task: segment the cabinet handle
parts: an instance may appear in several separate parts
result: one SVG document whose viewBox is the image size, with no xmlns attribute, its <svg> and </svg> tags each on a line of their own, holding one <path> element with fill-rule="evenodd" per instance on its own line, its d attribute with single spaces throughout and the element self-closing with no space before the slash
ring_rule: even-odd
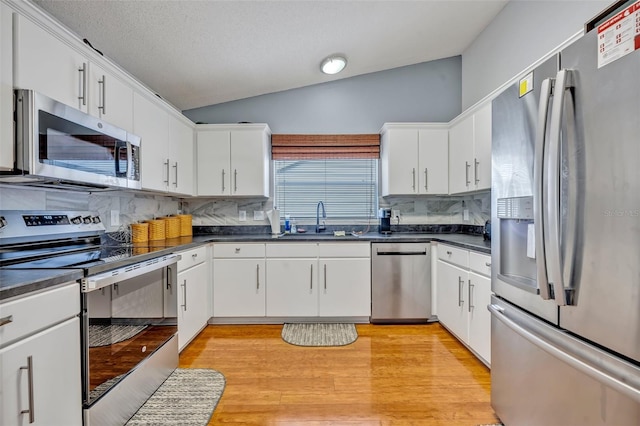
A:
<svg viewBox="0 0 640 426">
<path fill-rule="evenodd" d="M 119 295 L 119 287 L 118 283 L 114 283 L 113 286 L 113 290 L 117 293 L 115 294 Z"/>
<path fill-rule="evenodd" d="M 0 319 L 0 326 L 3 326 L 12 322 L 13 322 L 13 317 L 14 316 L 10 315 L 9 316 L 1 318 Z"/>
<path fill-rule="evenodd" d="M 459 289 L 459 298 L 458 303 L 460 308 L 463 305 L 464 301 L 462 297 L 462 289 L 464 282 L 464 281 L 460 276 L 459 279 L 459 283 L 458 281 Z"/>
<path fill-rule="evenodd" d="M 197 258 L 198 254 L 197 253 L 193 253 L 195 254 L 192 254 L 192 258 L 195 260 Z"/>
<path fill-rule="evenodd" d="M 183 288 L 183 301 L 184 303 L 182 305 L 184 311 L 187 311 L 187 293 L 186 282 L 186 278 L 183 282 L 183 284 L 181 285 Z"/>
<path fill-rule="evenodd" d="M 257 285 L 256 289 L 259 290 L 260 285 L 259 274 L 260 276 L 260 271 L 259 264 L 257 264 L 257 272 L 256 279 Z"/>
<path fill-rule="evenodd" d="M 469 291 L 468 289 L 469 296 L 468 301 L 469 299 L 468 308 L 468 312 L 470 313 L 472 309 L 472 308 L 476 307 L 472 304 L 472 290 L 474 286 L 471 282 L 471 280 L 468 281 L 469 287 Z"/>
<path fill-rule="evenodd" d="M 20 411 L 21 414 L 29 414 L 29 423 L 34 423 L 35 419 L 34 406 L 35 408 L 34 401 L 33 376 L 33 365 L 32 356 L 27 356 L 27 366 L 20 367 L 20 370 L 27 370 L 28 376 L 28 399 L 29 409 Z"/>
<path fill-rule="evenodd" d="M 425 187 L 425 191 L 428 191 L 428 169 L 426 168 L 424 169 L 425 179 L 425 184 L 424 189 Z"/>
<path fill-rule="evenodd" d="M 237 169 L 234 169 L 234 193 L 237 193 Z"/>
<path fill-rule="evenodd" d="M 172 268 L 171 266 L 167 266 L 167 282 L 166 289 L 171 291 L 172 285 L 170 278 L 172 275 Z"/>
<path fill-rule="evenodd" d="M 106 114 L 106 75 L 103 75 L 101 80 L 98 81 L 98 84 L 102 86 L 101 92 L 101 96 L 102 98 L 101 103 L 98 107 L 99 110 L 102 110 L 102 114 Z"/>
<path fill-rule="evenodd" d="M 177 189 L 178 183 L 178 162 L 174 162 L 176 163 L 173 166 L 173 167 L 175 170 L 175 178 L 174 185 Z"/>
<path fill-rule="evenodd" d="M 466 186 L 468 187 L 470 183 L 469 176 L 469 171 L 470 165 L 469 163 L 465 161 L 465 170 L 466 176 L 465 180 L 466 182 Z"/>
<path fill-rule="evenodd" d="M 324 289 L 326 293 L 327 287 L 327 266 L 328 265 L 324 264 Z"/>
<path fill-rule="evenodd" d="M 491 267 L 491 263 L 487 262 L 484 264 L 488 267 Z"/>
<path fill-rule="evenodd" d="M 241 249 L 240 247 L 236 247 L 235 249 L 235 253 L 238 254 L 240 253 Z"/>
<path fill-rule="evenodd" d="M 164 182 L 168 185 L 167 186 L 169 185 L 170 175 L 170 162 L 168 158 L 167 158 L 166 162 L 163 163 L 164 166 L 166 166 L 166 176 L 167 176 L 166 180 L 162 181 Z"/>
<path fill-rule="evenodd" d="M 447 253 L 447 255 L 451 256 L 452 254 L 452 252 L 450 251 L 445 252 Z"/>
<path fill-rule="evenodd" d="M 81 87 L 80 89 L 81 95 L 77 98 L 82 101 L 82 105 L 86 105 L 87 82 L 86 71 L 87 63 L 83 63 L 82 65 L 83 66 L 78 69 L 80 76 L 81 74 L 80 83 Z"/>
<path fill-rule="evenodd" d="M 310 267 L 310 290 L 313 290 L 313 264 L 311 264 Z"/>
<path fill-rule="evenodd" d="M 478 170 L 479 162 L 474 157 L 474 176 L 475 184 L 477 185 L 480 181 L 479 177 L 478 176 Z"/>
<path fill-rule="evenodd" d="M 415 191 L 416 188 L 415 179 L 416 172 L 414 167 L 412 170 L 412 189 Z"/>
<path fill-rule="evenodd" d="M 222 169 L 222 190 L 223 194 L 225 190 L 225 171 L 226 170 Z"/>
</svg>

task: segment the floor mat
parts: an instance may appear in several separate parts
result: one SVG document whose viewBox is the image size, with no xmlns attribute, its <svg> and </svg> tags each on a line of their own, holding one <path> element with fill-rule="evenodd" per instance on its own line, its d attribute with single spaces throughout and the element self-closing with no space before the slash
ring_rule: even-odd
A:
<svg viewBox="0 0 640 426">
<path fill-rule="evenodd" d="M 282 330 L 282 339 L 289 344 L 300 346 L 342 346 L 350 344 L 356 340 L 358 336 L 356 328 L 354 324 L 333 323 L 285 323 Z"/>
<path fill-rule="evenodd" d="M 173 425 L 198 426 L 203 426 L 207 425 L 223 393 L 226 383 L 225 377 L 218 371 L 210 369 L 176 369 L 158 389 L 126 424 L 126 426 Z"/>
</svg>

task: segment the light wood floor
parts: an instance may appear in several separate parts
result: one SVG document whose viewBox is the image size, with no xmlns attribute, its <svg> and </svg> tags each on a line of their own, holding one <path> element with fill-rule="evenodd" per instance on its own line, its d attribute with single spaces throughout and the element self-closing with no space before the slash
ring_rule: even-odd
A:
<svg viewBox="0 0 640 426">
<path fill-rule="evenodd" d="M 349 346 L 316 348 L 291 346 L 280 339 L 281 325 L 208 326 L 180 355 L 180 368 L 213 368 L 225 374 L 227 385 L 209 425 L 276 425 L 280 426 L 343 425 L 461 425 L 470 426 L 499 422 L 490 405 L 490 371 L 439 324 L 407 326 L 373 325 L 357 325 L 359 339 Z"/>
</svg>

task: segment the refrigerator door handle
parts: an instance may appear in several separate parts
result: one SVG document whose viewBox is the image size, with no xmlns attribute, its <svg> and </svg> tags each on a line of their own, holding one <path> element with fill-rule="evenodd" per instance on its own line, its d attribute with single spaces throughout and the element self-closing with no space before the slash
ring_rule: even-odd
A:
<svg viewBox="0 0 640 426">
<path fill-rule="evenodd" d="M 549 179 L 548 192 L 549 207 L 545 209 L 548 213 L 548 222 L 544 224 L 549 233 L 550 244 L 545 248 L 547 254 L 546 258 L 548 271 L 548 277 L 554 288 L 554 298 L 558 306 L 568 305 L 563 279 L 560 248 L 560 145 L 566 89 L 573 86 L 573 75 L 571 70 L 560 70 L 557 74 L 551 113 L 549 152 L 549 163 L 547 171 Z"/>
<path fill-rule="evenodd" d="M 551 340 L 544 338 L 545 336 L 540 337 L 514 321 L 505 314 L 505 308 L 495 304 L 491 304 L 487 306 L 493 317 L 497 319 L 513 331 L 537 347 L 570 366 L 587 375 L 606 386 L 627 396 L 640 404 L 640 384 L 634 382 L 628 375 L 621 371 L 618 372 L 614 371 L 615 367 L 608 369 L 606 364 L 596 359 L 594 365 L 601 367 L 596 369 L 588 359 L 581 359 L 573 355 L 568 351 L 555 345 Z"/>
<path fill-rule="evenodd" d="M 555 81 L 555 79 L 548 78 L 542 81 L 540 98 L 538 109 L 538 117 L 535 141 L 534 178 L 535 187 L 533 200 L 534 204 L 534 212 L 535 250 L 537 274 L 537 282 L 541 298 L 547 300 L 551 298 L 547 274 L 547 267 L 545 246 L 547 242 L 545 230 L 545 202 L 543 194 L 544 182 L 545 149 L 548 111 Z"/>
</svg>

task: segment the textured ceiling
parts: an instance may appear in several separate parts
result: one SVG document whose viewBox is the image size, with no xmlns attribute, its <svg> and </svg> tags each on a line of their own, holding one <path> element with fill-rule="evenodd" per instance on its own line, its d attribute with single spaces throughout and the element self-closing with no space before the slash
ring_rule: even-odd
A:
<svg viewBox="0 0 640 426">
<path fill-rule="evenodd" d="M 97 48 L 179 109 L 187 109 L 230 101 L 457 55 L 461 54 L 500 11 L 508 0 L 337 1 L 315 1 L 293 0 L 286 1 L 140 0 L 34 0 L 43 8 L 82 38 L 86 38 Z M 333 53 L 343 53 L 349 60 L 347 68 L 338 76 L 326 76 L 319 71 L 320 60 Z"/>
</svg>

